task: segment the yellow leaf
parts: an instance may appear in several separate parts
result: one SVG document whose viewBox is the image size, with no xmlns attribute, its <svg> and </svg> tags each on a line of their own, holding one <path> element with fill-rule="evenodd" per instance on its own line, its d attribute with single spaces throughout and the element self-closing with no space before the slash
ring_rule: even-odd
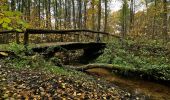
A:
<svg viewBox="0 0 170 100">
<path fill-rule="evenodd" d="M 2 52 L 0 52 L 0 55 L 7 56 L 8 56 L 8 53 Z"/>
<path fill-rule="evenodd" d="M 9 23 L 11 22 L 11 19 L 7 18 L 3 18 L 4 22 Z"/>
</svg>

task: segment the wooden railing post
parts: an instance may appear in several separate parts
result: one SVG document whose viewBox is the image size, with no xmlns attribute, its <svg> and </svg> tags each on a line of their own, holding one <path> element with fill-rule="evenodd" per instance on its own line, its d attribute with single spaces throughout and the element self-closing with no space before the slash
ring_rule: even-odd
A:
<svg viewBox="0 0 170 100">
<path fill-rule="evenodd" d="M 98 32 L 97 35 L 96 41 L 97 43 L 101 42 L 100 35 Z"/>
<path fill-rule="evenodd" d="M 17 32 L 15 33 L 16 35 L 15 39 L 16 37 L 16 43 L 19 44 L 20 43 L 19 38 L 19 33 Z"/>
<path fill-rule="evenodd" d="M 63 34 L 60 34 L 60 42 L 63 42 Z"/>
<path fill-rule="evenodd" d="M 80 37 L 78 33 L 77 35 L 77 42 L 81 41 L 80 40 Z"/>
<path fill-rule="evenodd" d="M 25 30 L 24 37 L 24 45 L 27 46 L 28 46 L 29 38 L 29 33 L 26 31 Z"/>
</svg>

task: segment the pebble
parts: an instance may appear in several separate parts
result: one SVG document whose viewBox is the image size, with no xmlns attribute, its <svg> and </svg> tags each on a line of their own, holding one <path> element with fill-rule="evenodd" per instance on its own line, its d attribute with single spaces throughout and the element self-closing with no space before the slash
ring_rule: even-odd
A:
<svg viewBox="0 0 170 100">
<path fill-rule="evenodd" d="M 23 84 L 22 84 L 18 86 L 18 89 L 25 89 L 27 87 Z"/>
<path fill-rule="evenodd" d="M 73 96 L 76 96 L 77 93 L 75 92 L 74 91 Z"/>
<path fill-rule="evenodd" d="M 44 89 L 41 87 L 39 87 L 40 91 L 44 92 Z"/>
<path fill-rule="evenodd" d="M 42 92 L 40 93 L 42 97 L 43 96 L 45 95 L 45 92 Z"/>
<path fill-rule="evenodd" d="M 9 97 L 9 94 L 5 93 L 3 96 L 4 100 L 5 99 Z"/>
</svg>

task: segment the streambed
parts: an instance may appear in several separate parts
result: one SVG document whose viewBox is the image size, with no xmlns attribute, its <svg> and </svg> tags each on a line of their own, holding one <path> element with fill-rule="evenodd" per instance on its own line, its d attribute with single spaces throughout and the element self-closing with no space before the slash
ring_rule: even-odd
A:
<svg viewBox="0 0 170 100">
<path fill-rule="evenodd" d="M 93 68 L 95 69 L 91 69 L 87 70 L 87 72 L 98 77 L 101 77 L 111 82 L 112 82 L 121 88 L 130 91 L 135 94 L 143 94 L 152 99 L 157 100 L 170 100 L 170 87 L 166 86 L 156 83 L 144 80 L 128 78 L 126 78 L 116 75 L 109 71 L 105 69 L 99 68 Z"/>
</svg>

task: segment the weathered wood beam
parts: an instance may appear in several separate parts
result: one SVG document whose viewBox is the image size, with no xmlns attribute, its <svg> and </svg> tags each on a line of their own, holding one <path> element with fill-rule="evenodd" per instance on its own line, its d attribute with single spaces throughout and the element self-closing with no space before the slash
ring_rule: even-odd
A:
<svg viewBox="0 0 170 100">
<path fill-rule="evenodd" d="M 6 30 L 4 31 L 0 31 L 0 34 L 13 33 L 25 33 L 22 31 L 23 32 L 14 31 L 16 30 L 12 30 L 10 31 Z"/>
<path fill-rule="evenodd" d="M 35 47 L 31 49 L 35 52 L 40 52 L 38 53 L 45 52 L 46 52 L 47 49 L 50 48 L 50 47 L 53 48 L 52 51 L 56 52 L 60 50 L 62 48 L 66 49 L 67 50 L 75 50 L 82 49 L 93 48 L 98 49 L 107 47 L 106 46 L 106 44 L 104 43 L 97 43 L 92 42 L 88 43 L 76 43 L 66 44 L 53 46 L 51 47 L 51 46 L 47 46 Z"/>
<path fill-rule="evenodd" d="M 26 31 L 24 34 L 24 45 L 27 46 L 29 41 L 29 33 Z"/>
<path fill-rule="evenodd" d="M 110 34 L 105 32 L 101 32 L 90 30 L 84 30 L 86 29 L 78 30 L 53 30 L 39 29 L 26 29 L 27 32 L 31 34 L 48 34 L 46 33 L 51 34 L 70 34 L 71 32 L 75 32 L 73 33 L 78 32 L 86 32 L 95 33 L 106 34 Z"/>
<path fill-rule="evenodd" d="M 82 30 L 54 30 L 40 29 L 26 29 L 25 33 L 28 33 L 24 35 L 33 34 L 61 34 L 61 38 L 62 40 L 62 35 L 65 34 L 74 34 L 80 32 L 78 33 L 84 34 L 84 32 L 99 34 L 105 35 L 109 36 L 108 35 L 112 36 L 116 38 L 121 38 L 121 37 L 114 35 L 104 32 L 100 32 L 91 30 L 80 29 Z M 25 40 L 24 38 L 24 43 L 25 45 L 29 43 L 28 42 L 29 39 L 25 39 L 30 37 L 28 36 L 24 36 Z"/>
<path fill-rule="evenodd" d="M 9 30 L 11 31 L 7 30 L 3 30 L 5 31 L 0 31 L 0 34 L 9 34 L 14 33 L 16 37 L 15 36 L 16 40 L 15 38 L 17 44 L 21 43 L 20 42 L 19 40 L 19 36 L 21 33 L 25 33 L 22 31 L 23 32 L 19 32 L 15 30 Z"/>
<path fill-rule="evenodd" d="M 9 30 L 1 31 L 0 30 L 0 34 L 11 33 L 23 33 L 28 32 L 30 34 L 71 34 L 79 32 L 86 32 L 95 33 L 99 33 L 105 35 L 109 35 L 117 38 L 121 38 L 121 37 L 116 35 L 110 34 L 106 32 L 102 32 L 90 30 L 83 29 L 79 30 L 53 30 L 39 29 L 26 29 L 26 31 L 19 32 L 14 30 L 8 31 Z"/>
<path fill-rule="evenodd" d="M 97 34 L 95 33 L 104 35 L 109 36 L 109 35 L 117 38 L 121 38 L 121 37 L 114 35 L 104 32 L 102 32 L 90 30 L 83 29 L 79 30 L 54 30 L 40 29 L 26 29 L 26 31 L 20 32 L 14 31 L 16 30 L 6 31 L 1 31 L 0 34 L 12 33 L 16 33 L 16 37 L 17 37 L 20 35 L 17 33 L 24 33 L 24 45 L 28 45 L 29 39 L 29 34 L 61 34 L 61 40 L 61 42 L 63 37 L 62 36 L 64 34 L 73 34 L 77 33 L 80 34 L 84 34 L 84 32 L 91 34 L 93 34 L 91 33 Z M 16 38 L 16 42 L 19 43 L 19 39 L 17 38 Z"/>
</svg>

